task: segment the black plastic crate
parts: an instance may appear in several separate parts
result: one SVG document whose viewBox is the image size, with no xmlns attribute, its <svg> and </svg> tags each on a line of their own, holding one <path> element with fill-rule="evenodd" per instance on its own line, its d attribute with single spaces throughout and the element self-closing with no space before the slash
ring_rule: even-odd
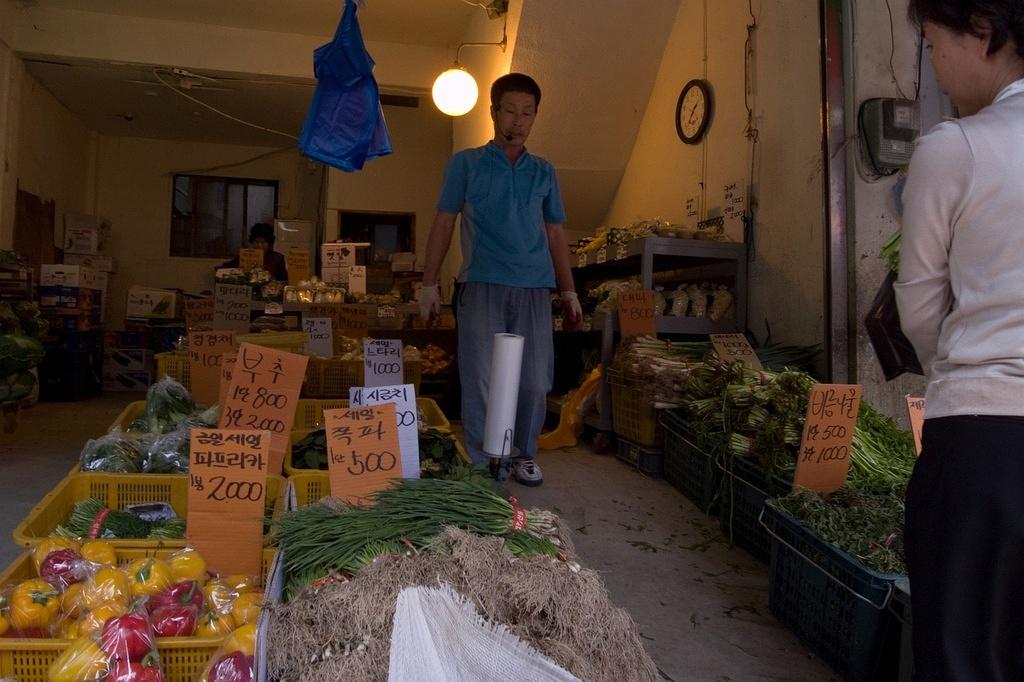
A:
<svg viewBox="0 0 1024 682">
<path fill-rule="evenodd" d="M 896 617 L 888 607 L 895 590 L 894 584 L 901 576 L 876 572 L 864 566 L 851 556 L 815 534 L 770 500 L 764 505 L 763 522 L 772 539 L 769 578 L 769 606 L 774 616 L 797 636 L 806 647 L 846 679 L 853 682 L 896 679 L 898 666 L 900 628 Z"/>
<path fill-rule="evenodd" d="M 718 461 L 721 449 L 720 444 L 696 435 L 689 426 L 685 412 L 680 410 L 664 410 L 661 415 L 661 423 L 665 431 L 664 476 L 667 481 L 679 490 L 703 512 L 710 515 L 718 513 L 718 498 L 722 474 Z"/>
<path fill-rule="evenodd" d="M 788 495 L 792 488 L 792 482 L 777 476 L 768 476 L 760 466 L 744 457 L 724 455 L 721 460 L 724 472 L 720 489 L 720 527 L 732 543 L 748 552 L 756 559 L 767 564 L 770 557 L 771 539 L 759 521 L 760 515 L 766 499 Z"/>
<path fill-rule="evenodd" d="M 618 438 L 617 457 L 645 474 L 655 477 L 661 477 L 663 473 L 663 451 L 658 448 L 643 446 L 622 438 Z"/>
</svg>

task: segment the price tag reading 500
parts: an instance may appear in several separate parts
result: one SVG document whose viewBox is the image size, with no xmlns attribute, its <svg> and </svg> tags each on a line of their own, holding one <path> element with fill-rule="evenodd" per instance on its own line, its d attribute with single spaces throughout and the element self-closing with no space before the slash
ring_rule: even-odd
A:
<svg viewBox="0 0 1024 682">
<path fill-rule="evenodd" d="M 794 487 L 800 487 L 822 493 L 834 492 L 845 484 L 849 470 L 850 452 L 858 415 L 862 390 L 861 385 L 842 385 L 816 384 L 811 390 L 800 450 L 798 454 Z"/>
<path fill-rule="evenodd" d="M 392 480 L 402 477 L 402 471 L 396 417 L 396 407 L 393 402 L 372 406 L 324 411 L 328 450 L 328 469 L 332 496 L 340 498 L 351 504 L 364 504 L 371 493 L 387 487 Z"/>
</svg>

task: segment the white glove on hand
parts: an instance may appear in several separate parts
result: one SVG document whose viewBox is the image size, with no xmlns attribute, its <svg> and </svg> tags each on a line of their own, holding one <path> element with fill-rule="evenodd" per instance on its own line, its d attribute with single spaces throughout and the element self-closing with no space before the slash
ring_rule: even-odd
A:
<svg viewBox="0 0 1024 682">
<path fill-rule="evenodd" d="M 577 293 L 570 291 L 561 291 L 561 297 L 563 309 L 563 314 L 571 327 L 580 323 L 582 319 L 582 310 Z"/>
<path fill-rule="evenodd" d="M 419 293 L 418 304 L 419 302 L 420 317 L 425 320 L 437 315 L 440 313 L 440 293 L 438 283 L 430 286 L 422 286 Z"/>
</svg>

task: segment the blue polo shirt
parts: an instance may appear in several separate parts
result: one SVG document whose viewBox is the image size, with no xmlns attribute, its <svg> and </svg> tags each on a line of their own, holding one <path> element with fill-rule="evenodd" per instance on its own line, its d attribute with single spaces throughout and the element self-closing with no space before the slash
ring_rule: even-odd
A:
<svg viewBox="0 0 1024 682">
<path fill-rule="evenodd" d="M 565 223 L 566 217 L 554 169 L 548 161 L 524 151 L 513 166 L 496 143 L 490 142 L 485 146 L 463 150 L 452 156 L 447 163 L 438 210 L 449 213 L 461 213 L 461 235 L 463 262 L 459 277 L 459 282 L 478 282 L 525 288 L 555 288 L 554 268 L 548 247 L 545 223 Z"/>
</svg>

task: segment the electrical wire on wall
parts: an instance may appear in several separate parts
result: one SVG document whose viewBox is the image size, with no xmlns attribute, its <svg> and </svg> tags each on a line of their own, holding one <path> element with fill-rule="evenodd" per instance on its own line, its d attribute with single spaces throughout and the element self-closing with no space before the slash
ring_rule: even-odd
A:
<svg viewBox="0 0 1024 682">
<path fill-rule="evenodd" d="M 751 262 L 756 261 L 755 216 L 757 201 L 753 191 L 754 187 L 759 138 L 759 133 L 754 112 L 754 91 L 753 82 L 754 36 L 759 24 L 752 8 L 752 0 L 748 0 L 748 10 L 750 21 L 746 28 L 746 38 L 744 48 L 744 103 L 747 115 L 744 135 L 750 143 L 750 164 L 747 188 L 747 198 L 746 215 L 744 221 L 745 231 L 744 240 L 748 245 L 748 257 Z"/>
<path fill-rule="evenodd" d="M 707 168 L 709 140 L 709 136 L 705 136 L 701 144 L 701 164 L 699 174 L 700 198 L 700 219 L 703 220 L 707 219 Z M 708 0 L 703 0 L 703 18 L 702 22 L 703 42 L 703 68 L 702 77 L 706 83 L 708 79 Z"/>
</svg>

